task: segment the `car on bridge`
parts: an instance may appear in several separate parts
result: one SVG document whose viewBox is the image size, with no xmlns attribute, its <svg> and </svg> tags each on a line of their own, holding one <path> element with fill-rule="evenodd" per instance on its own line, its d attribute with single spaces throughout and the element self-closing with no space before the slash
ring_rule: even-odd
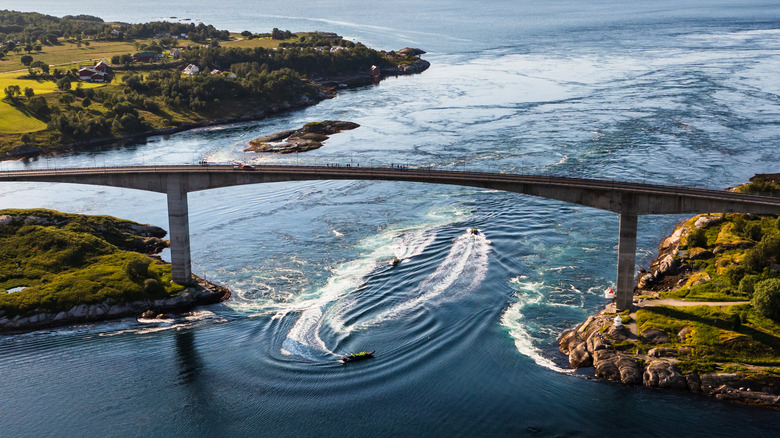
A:
<svg viewBox="0 0 780 438">
<path fill-rule="evenodd" d="M 251 165 L 243 164 L 237 164 L 233 166 L 233 169 L 238 170 L 255 170 L 255 167 Z"/>
</svg>

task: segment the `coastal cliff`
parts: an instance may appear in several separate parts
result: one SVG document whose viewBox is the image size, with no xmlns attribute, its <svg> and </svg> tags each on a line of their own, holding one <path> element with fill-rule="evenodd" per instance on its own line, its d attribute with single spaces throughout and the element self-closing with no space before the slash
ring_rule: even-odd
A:
<svg viewBox="0 0 780 438">
<path fill-rule="evenodd" d="M 659 246 L 659 252 L 648 268 L 640 271 L 631 309 L 618 314 L 613 303 L 558 338 L 559 351 L 568 356 L 569 367 L 577 369 L 592 367 L 595 377 L 626 384 L 703 393 L 720 399 L 780 409 L 780 322 L 763 308 L 759 296 L 775 284 L 780 268 L 774 244 L 780 240 L 777 218 L 737 214 L 698 215 L 681 222 Z"/>
</svg>

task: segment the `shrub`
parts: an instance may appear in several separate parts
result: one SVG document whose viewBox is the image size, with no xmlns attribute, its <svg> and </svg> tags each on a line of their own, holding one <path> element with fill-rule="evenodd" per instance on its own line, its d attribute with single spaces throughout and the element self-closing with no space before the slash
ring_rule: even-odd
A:
<svg viewBox="0 0 780 438">
<path fill-rule="evenodd" d="M 687 240 L 688 247 L 700 247 L 704 248 L 707 247 L 707 238 L 705 230 L 700 228 L 693 229 L 688 235 Z"/>
<path fill-rule="evenodd" d="M 780 279 L 774 278 L 759 282 L 754 287 L 754 294 L 751 302 L 758 312 L 765 316 L 774 320 L 780 320 Z"/>
<path fill-rule="evenodd" d="M 751 295 L 754 293 L 754 289 L 756 284 L 760 279 L 758 275 L 754 275 L 750 274 L 752 275 L 747 275 L 742 278 L 739 283 L 739 291 L 744 294 Z"/>
</svg>

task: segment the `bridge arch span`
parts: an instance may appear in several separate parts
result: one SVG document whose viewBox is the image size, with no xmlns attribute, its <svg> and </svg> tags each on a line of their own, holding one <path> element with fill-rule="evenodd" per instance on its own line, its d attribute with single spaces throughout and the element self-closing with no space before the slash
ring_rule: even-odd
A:
<svg viewBox="0 0 780 438">
<path fill-rule="evenodd" d="M 629 309 L 632 304 L 638 215 L 651 214 L 690 214 L 712 212 L 735 213 L 780 214 L 780 198 L 692 188 L 549 176 L 438 170 L 425 168 L 336 166 L 265 166 L 239 168 L 223 165 L 209 165 L 191 166 L 113 167 L 15 171 L 0 172 L 0 181 L 53 182 L 109 186 L 159 192 L 167 195 L 173 279 L 181 283 L 191 282 L 191 267 L 187 196 L 189 192 L 241 185 L 310 180 L 358 180 L 401 181 L 466 186 L 511 192 L 553 199 L 618 213 L 620 217 L 616 293 L 617 310 Z"/>
</svg>

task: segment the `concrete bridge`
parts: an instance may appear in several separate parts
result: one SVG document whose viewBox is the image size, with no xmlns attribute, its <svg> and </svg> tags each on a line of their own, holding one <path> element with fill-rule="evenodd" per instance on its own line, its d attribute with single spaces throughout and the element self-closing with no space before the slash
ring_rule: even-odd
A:
<svg viewBox="0 0 780 438">
<path fill-rule="evenodd" d="M 401 181 L 468 186 L 519 193 L 563 201 L 614 212 L 620 214 L 617 278 L 616 305 L 620 311 L 631 307 L 634 285 L 637 221 L 639 215 L 662 214 L 694 214 L 712 212 L 768 214 L 780 214 L 780 198 L 692 188 L 548 176 L 400 168 L 395 167 L 381 168 L 302 166 L 262 166 L 239 169 L 224 165 L 83 168 L 0 172 L 0 181 L 51 182 L 97 185 L 137 189 L 167 194 L 173 280 L 183 284 L 191 281 L 191 267 L 187 196 L 189 192 L 239 185 L 306 180 L 372 180 Z"/>
</svg>

